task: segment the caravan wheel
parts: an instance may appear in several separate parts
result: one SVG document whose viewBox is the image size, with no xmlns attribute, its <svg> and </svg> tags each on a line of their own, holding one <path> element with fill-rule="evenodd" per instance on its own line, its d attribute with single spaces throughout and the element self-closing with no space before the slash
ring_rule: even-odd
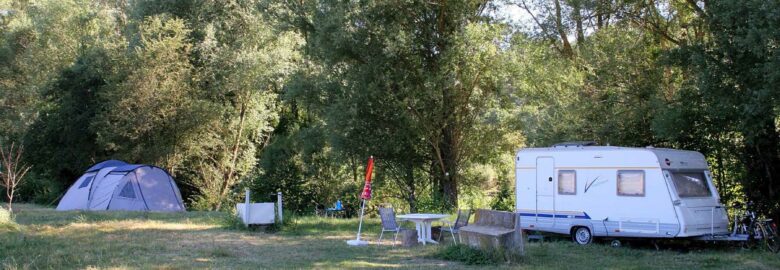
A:
<svg viewBox="0 0 780 270">
<path fill-rule="evenodd" d="M 591 243 L 593 239 L 591 232 L 587 227 L 578 227 L 574 230 L 573 231 L 572 236 L 572 240 L 576 243 L 582 245 L 586 245 Z"/>
</svg>

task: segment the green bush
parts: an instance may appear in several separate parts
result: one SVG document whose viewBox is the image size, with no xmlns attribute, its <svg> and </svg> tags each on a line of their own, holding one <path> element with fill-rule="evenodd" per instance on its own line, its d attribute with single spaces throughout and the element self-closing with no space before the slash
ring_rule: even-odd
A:
<svg viewBox="0 0 780 270">
<path fill-rule="evenodd" d="M 25 179 L 19 187 L 17 191 L 17 195 L 14 199 L 14 202 L 31 202 L 43 205 L 56 205 L 57 201 L 65 192 L 65 187 L 64 187 L 52 177 L 36 173 L 30 173 L 25 178 Z"/>
<path fill-rule="evenodd" d="M 439 259 L 462 262 L 467 265 L 495 265 L 504 261 L 503 255 L 496 252 L 490 252 L 458 244 L 460 245 L 452 245 L 442 248 L 434 254 L 434 257 Z"/>
<path fill-rule="evenodd" d="M 283 221 L 280 222 L 277 217 L 274 224 L 269 226 L 266 231 L 269 232 L 275 232 L 286 231 L 288 232 L 295 231 L 297 227 L 297 223 L 298 215 L 293 211 L 284 210 L 283 217 Z"/>
<path fill-rule="evenodd" d="M 227 215 L 224 215 L 220 221 L 220 224 L 223 228 L 231 230 L 242 230 L 246 229 L 246 226 L 244 225 L 242 220 L 236 214 L 234 210 L 233 212 Z"/>
<path fill-rule="evenodd" d="M 514 198 L 512 189 L 510 181 L 506 179 L 502 180 L 499 180 L 499 188 L 498 192 L 491 203 L 491 209 L 505 211 L 512 211 L 514 208 Z"/>
</svg>

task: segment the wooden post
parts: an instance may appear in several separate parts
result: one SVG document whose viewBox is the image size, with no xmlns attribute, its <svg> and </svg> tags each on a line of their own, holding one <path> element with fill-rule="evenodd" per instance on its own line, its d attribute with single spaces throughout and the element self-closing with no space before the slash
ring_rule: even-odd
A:
<svg viewBox="0 0 780 270">
<path fill-rule="evenodd" d="M 417 232 L 416 230 L 408 229 L 403 229 L 399 232 L 401 235 L 401 240 L 402 246 L 406 247 L 410 247 L 415 246 L 419 243 L 418 239 Z"/>
<path fill-rule="evenodd" d="M 521 217 L 519 212 L 515 212 L 515 217 L 513 237 L 513 245 L 512 249 L 517 253 L 515 254 L 523 255 L 524 253 L 524 246 L 523 231 L 521 225 Z"/>
<path fill-rule="evenodd" d="M 282 192 L 278 192 L 277 195 L 277 202 L 278 214 L 279 222 L 282 223 L 283 223 L 283 215 L 282 196 Z"/>
<path fill-rule="evenodd" d="M 246 227 L 249 227 L 250 215 L 250 201 L 251 203 L 250 196 L 250 190 L 251 189 L 247 188 L 245 190 L 245 201 L 243 221 L 244 221 Z"/>
</svg>

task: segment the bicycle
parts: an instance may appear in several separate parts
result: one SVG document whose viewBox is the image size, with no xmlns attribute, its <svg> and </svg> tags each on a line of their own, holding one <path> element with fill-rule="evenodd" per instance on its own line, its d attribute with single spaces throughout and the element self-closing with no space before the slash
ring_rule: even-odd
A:
<svg viewBox="0 0 780 270">
<path fill-rule="evenodd" d="M 780 249 L 780 236 L 778 236 L 777 226 L 772 219 L 759 218 L 755 211 L 750 210 L 752 205 L 750 201 L 744 209 L 741 216 L 735 215 L 734 223 L 732 231 L 732 235 L 747 235 L 747 241 L 743 242 L 743 247 L 748 248 L 753 248 L 760 244 L 762 244 L 772 252 L 777 253 Z M 734 209 L 741 209 L 742 207 L 738 203 Z"/>
</svg>

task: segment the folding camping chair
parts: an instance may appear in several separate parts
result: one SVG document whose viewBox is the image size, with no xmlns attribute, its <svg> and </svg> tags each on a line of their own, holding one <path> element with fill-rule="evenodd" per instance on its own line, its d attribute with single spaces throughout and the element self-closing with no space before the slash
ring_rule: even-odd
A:
<svg viewBox="0 0 780 270">
<path fill-rule="evenodd" d="M 395 233 L 393 242 L 393 246 L 395 246 L 397 239 L 398 234 L 401 228 L 397 221 L 396 221 L 394 209 L 390 207 L 391 208 L 385 207 L 379 207 L 379 213 L 381 220 L 382 230 L 378 239 L 378 243 L 382 243 L 381 242 L 383 235 L 386 231 Z"/>
<path fill-rule="evenodd" d="M 441 241 L 442 237 L 446 232 L 450 232 L 450 233 L 453 238 L 454 243 L 458 244 L 458 240 L 454 235 L 459 233 L 460 228 L 468 225 L 469 217 L 470 219 L 471 210 L 463 210 L 459 209 L 457 216 L 455 221 L 453 222 L 446 220 L 442 220 L 445 226 L 442 226 L 439 236 L 438 241 Z"/>
</svg>

